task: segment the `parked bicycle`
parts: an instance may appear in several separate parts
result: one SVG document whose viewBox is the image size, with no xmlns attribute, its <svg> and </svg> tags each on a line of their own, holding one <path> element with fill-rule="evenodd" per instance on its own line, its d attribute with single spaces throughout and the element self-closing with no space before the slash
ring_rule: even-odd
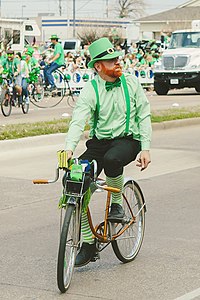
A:
<svg viewBox="0 0 200 300">
<path fill-rule="evenodd" d="M 110 243 L 116 256 L 121 262 L 126 263 L 134 260 L 139 252 L 144 237 L 146 205 L 142 191 L 139 185 L 131 178 L 125 179 L 123 189 L 123 208 L 125 212 L 125 216 L 121 223 L 113 223 L 108 221 L 108 216 L 111 200 L 111 192 L 121 192 L 116 188 L 106 186 L 105 181 L 97 178 L 97 164 L 95 160 L 90 163 L 76 159 L 73 159 L 69 168 L 66 161 L 62 158 L 59 162 L 56 172 L 56 176 L 54 180 L 37 179 L 32 182 L 35 184 L 46 184 L 56 182 L 59 178 L 60 169 L 64 170 L 65 174 L 62 180 L 63 188 L 63 194 L 59 204 L 61 209 L 60 226 L 60 242 L 58 254 L 57 269 L 57 282 L 59 290 L 63 293 L 69 288 L 72 278 L 77 252 L 81 245 L 81 235 L 80 231 L 81 215 L 83 209 L 87 211 L 88 218 L 91 229 L 95 238 L 97 255 L 94 260 L 99 259 L 98 254 L 106 248 Z M 92 217 L 89 208 L 87 204 L 88 200 L 88 192 L 92 186 L 92 190 L 99 189 L 107 192 L 107 197 L 104 217 L 103 221 L 95 226 L 93 226 Z M 78 176 L 75 176 L 74 170 L 77 170 Z M 65 151 L 62 156 L 64 158 Z M 64 219 L 63 212 L 65 213 Z"/>
<path fill-rule="evenodd" d="M 0 94 L 1 110 L 2 112 L 5 117 L 10 116 L 12 109 L 12 107 L 21 107 L 23 114 L 27 114 L 29 109 L 29 105 L 26 101 L 24 96 L 21 97 L 14 91 L 15 87 L 15 79 L 13 75 L 6 71 L 5 71 L 1 74 L 0 81 Z"/>
</svg>

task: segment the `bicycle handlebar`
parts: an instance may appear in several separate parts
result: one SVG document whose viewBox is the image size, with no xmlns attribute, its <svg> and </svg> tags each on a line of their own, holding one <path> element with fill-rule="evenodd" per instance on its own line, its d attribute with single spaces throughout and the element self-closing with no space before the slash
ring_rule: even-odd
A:
<svg viewBox="0 0 200 300">
<path fill-rule="evenodd" d="M 59 168 L 57 165 L 55 179 L 51 180 L 45 179 L 35 179 L 32 181 L 34 185 L 35 184 L 44 184 L 55 183 L 59 178 Z"/>
<path fill-rule="evenodd" d="M 120 191 L 120 189 L 103 185 L 97 183 L 97 164 L 96 160 L 92 160 L 91 164 L 93 164 L 93 180 L 97 188 L 108 191 L 109 192 L 119 193 Z M 56 169 L 56 174 L 55 179 L 51 180 L 45 179 L 35 179 L 33 180 L 33 184 L 44 184 L 55 183 L 59 178 L 59 171 L 60 169 L 58 165 Z M 80 163 L 78 162 L 80 161 L 76 158 L 74 158 L 75 165 L 76 164 Z M 83 164 L 84 166 L 84 163 Z"/>
<path fill-rule="evenodd" d="M 49 182 L 49 180 L 45 179 L 35 179 L 34 181 L 33 179 L 33 184 L 48 184 Z"/>
</svg>

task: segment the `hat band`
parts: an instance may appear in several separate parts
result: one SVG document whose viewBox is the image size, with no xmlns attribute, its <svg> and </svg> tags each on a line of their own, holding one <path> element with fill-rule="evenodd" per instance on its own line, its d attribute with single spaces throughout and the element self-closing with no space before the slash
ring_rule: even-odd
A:
<svg viewBox="0 0 200 300">
<path fill-rule="evenodd" d="M 114 48 L 110 48 L 105 51 L 101 53 L 93 58 L 94 59 L 102 58 L 104 56 L 108 54 L 112 54 L 116 51 L 115 50 Z"/>
</svg>

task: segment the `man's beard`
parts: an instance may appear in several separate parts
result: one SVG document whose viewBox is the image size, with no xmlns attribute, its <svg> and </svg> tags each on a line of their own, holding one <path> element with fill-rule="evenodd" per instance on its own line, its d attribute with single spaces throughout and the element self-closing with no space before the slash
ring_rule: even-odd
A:
<svg viewBox="0 0 200 300">
<path fill-rule="evenodd" d="M 120 65 L 116 65 L 112 68 L 114 69 L 108 69 L 102 62 L 101 64 L 103 73 L 108 76 L 114 78 L 119 78 L 122 74 L 122 67 Z"/>
</svg>

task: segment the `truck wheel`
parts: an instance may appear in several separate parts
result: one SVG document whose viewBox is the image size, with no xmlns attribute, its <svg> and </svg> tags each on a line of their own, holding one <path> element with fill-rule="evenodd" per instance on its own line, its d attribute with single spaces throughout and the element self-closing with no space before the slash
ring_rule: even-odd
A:
<svg viewBox="0 0 200 300">
<path fill-rule="evenodd" d="M 197 93 L 200 93 L 200 86 L 196 86 L 195 89 Z"/>
<path fill-rule="evenodd" d="M 154 88 L 155 92 L 159 95 L 167 95 L 167 94 L 169 90 L 169 89 L 165 84 L 161 83 L 154 83 Z"/>
</svg>

